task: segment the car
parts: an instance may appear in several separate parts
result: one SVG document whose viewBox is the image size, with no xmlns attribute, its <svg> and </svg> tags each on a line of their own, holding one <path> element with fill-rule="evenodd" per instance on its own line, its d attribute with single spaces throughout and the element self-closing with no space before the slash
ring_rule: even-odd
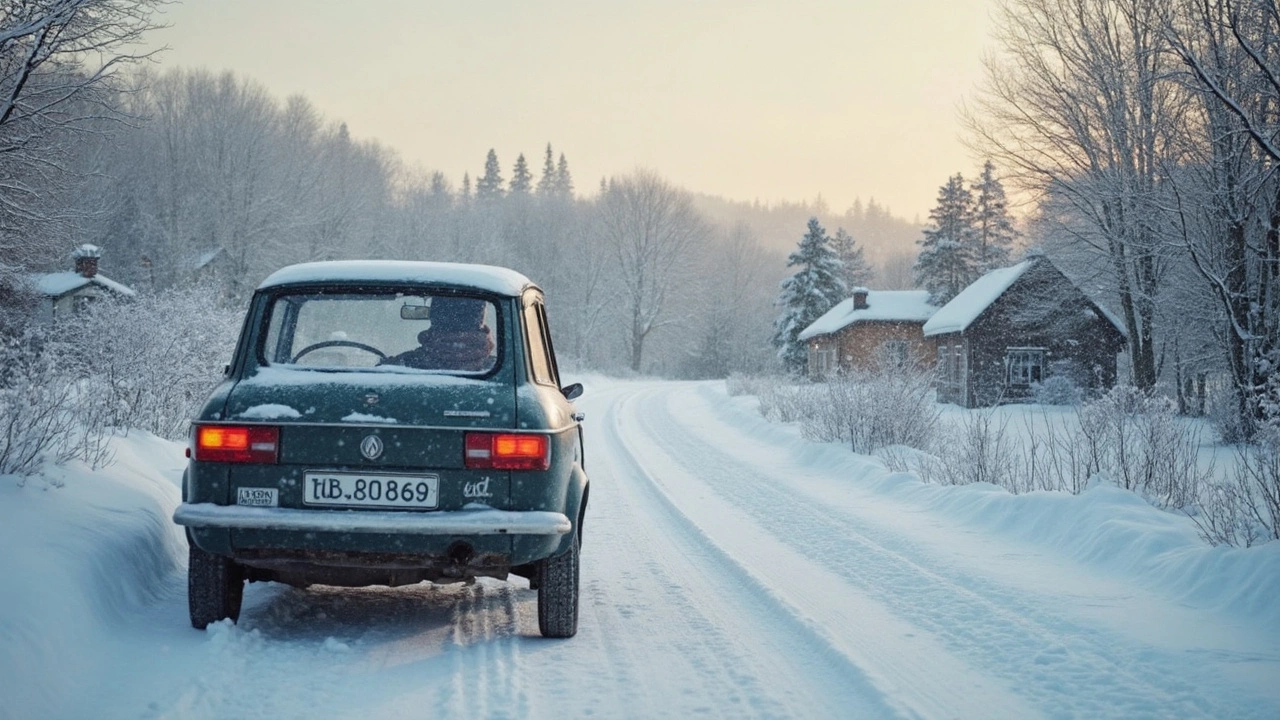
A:
<svg viewBox="0 0 1280 720">
<path fill-rule="evenodd" d="M 582 416 L 571 403 L 584 391 L 580 383 L 562 388 L 542 291 L 524 275 L 501 267 L 437 262 L 335 261 L 293 265 L 274 272 L 254 291 L 231 364 L 192 424 L 182 502 L 172 518 L 186 529 L 190 553 L 188 574 L 190 621 L 196 629 L 239 616 L 246 581 L 353 586 L 472 582 L 479 577 L 523 576 L 536 591 L 539 629 L 544 637 L 572 637 L 577 631 L 580 550 L 590 486 L 584 468 Z"/>
</svg>

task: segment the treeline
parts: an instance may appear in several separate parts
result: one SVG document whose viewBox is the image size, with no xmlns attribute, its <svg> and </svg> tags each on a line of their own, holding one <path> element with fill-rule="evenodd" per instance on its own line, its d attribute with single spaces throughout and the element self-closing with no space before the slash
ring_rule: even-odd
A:
<svg viewBox="0 0 1280 720">
<path fill-rule="evenodd" d="M 966 115 L 973 142 L 1005 172 L 1005 177 L 1036 201 L 1033 235 L 1054 261 L 1092 290 L 1103 290 L 1128 329 L 1128 359 L 1133 384 L 1144 391 L 1167 386 L 1185 411 L 1203 406 L 1207 388 L 1223 377 L 1220 414 L 1228 437 L 1249 437 L 1269 422 L 1280 424 L 1280 64 L 1280 10 L 1274 0 L 1012 0 L 1002 6 L 996 21 L 997 52 L 990 58 L 986 81 Z"/>
</svg>

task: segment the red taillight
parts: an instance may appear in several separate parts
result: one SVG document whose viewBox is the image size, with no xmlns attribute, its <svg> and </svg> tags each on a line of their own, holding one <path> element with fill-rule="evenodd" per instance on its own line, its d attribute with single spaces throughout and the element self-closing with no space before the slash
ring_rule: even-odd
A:
<svg viewBox="0 0 1280 720">
<path fill-rule="evenodd" d="M 544 435 L 532 434 L 467 433 L 465 437 L 465 467 L 473 469 L 522 470 L 545 470 L 549 468 L 549 446 L 548 437 Z"/>
<path fill-rule="evenodd" d="M 198 461 L 248 463 L 278 463 L 279 445 L 279 431 L 278 427 L 260 426 L 242 426 L 205 425 L 196 427 L 196 433 L 194 459 Z"/>
</svg>

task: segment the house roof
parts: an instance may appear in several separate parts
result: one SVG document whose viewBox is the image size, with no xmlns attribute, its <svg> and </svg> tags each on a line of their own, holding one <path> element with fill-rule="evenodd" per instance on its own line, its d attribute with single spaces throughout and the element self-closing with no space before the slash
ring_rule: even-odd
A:
<svg viewBox="0 0 1280 720">
<path fill-rule="evenodd" d="M 990 271 L 969 285 L 934 314 L 924 325 L 924 333 L 926 337 L 940 334 L 964 331 L 993 303 L 1035 264 L 1035 260 L 1027 260 L 1013 266 Z"/>
<path fill-rule="evenodd" d="M 130 297 L 136 296 L 136 292 L 131 288 L 97 273 L 91 279 L 72 271 L 64 271 L 52 273 L 36 274 L 31 277 L 38 292 L 46 296 L 56 298 L 66 295 L 91 284 L 95 284 L 117 294 Z"/>
<path fill-rule="evenodd" d="M 295 284 L 375 282 L 441 284 L 478 288 L 501 295 L 516 296 L 533 283 L 521 273 L 505 268 L 487 265 L 416 261 L 355 260 L 314 262 L 288 266 L 274 272 L 260 284 L 259 289 Z"/>
<path fill-rule="evenodd" d="M 833 333 L 859 322 L 880 321 L 895 322 L 925 322 L 938 311 L 938 307 L 929 303 L 929 293 L 925 291 L 867 291 L 867 308 L 854 310 L 852 297 L 842 301 L 799 333 L 798 339 L 805 340 L 820 335 Z"/>
</svg>

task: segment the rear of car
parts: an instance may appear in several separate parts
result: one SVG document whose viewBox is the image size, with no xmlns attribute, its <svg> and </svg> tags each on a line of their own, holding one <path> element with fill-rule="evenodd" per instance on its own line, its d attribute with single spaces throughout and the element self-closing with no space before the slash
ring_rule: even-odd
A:
<svg viewBox="0 0 1280 720">
<path fill-rule="evenodd" d="M 568 637 L 576 631 L 578 547 L 586 487 L 578 422 L 568 398 L 542 368 L 555 365 L 539 290 L 519 274 L 498 268 L 430 263 L 311 263 L 286 269 L 267 279 L 254 295 L 230 373 L 193 424 L 191 456 L 177 522 L 187 526 L 192 549 L 190 584 L 192 624 L 201 627 L 225 617 L 236 619 L 244 580 L 271 580 L 298 585 L 397 585 L 522 574 L 538 589 L 543 634 Z M 541 323 L 531 334 L 525 323 L 532 307 Z"/>
</svg>

